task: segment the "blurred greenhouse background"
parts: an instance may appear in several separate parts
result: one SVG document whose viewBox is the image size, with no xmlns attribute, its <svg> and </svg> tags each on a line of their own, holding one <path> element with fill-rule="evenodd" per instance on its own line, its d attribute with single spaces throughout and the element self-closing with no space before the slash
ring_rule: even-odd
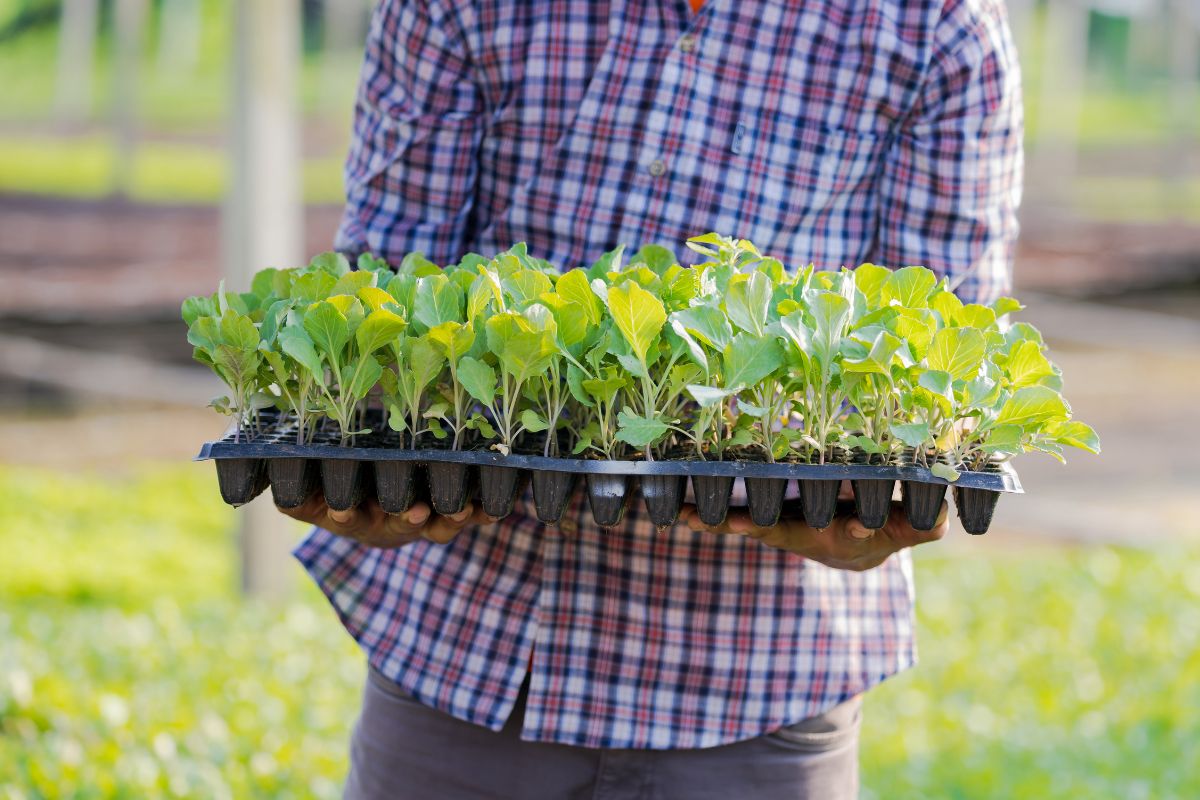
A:
<svg viewBox="0 0 1200 800">
<path fill-rule="evenodd" d="M 329 247 L 339 213 L 341 169 L 370 2 L 359 0 L 0 0 L 0 577 L 0 797 L 338 797 L 363 668 L 354 646 L 279 547 L 302 533 L 263 510 L 234 512 L 220 504 L 210 466 L 187 461 L 225 422 L 202 407 L 217 387 L 190 363 L 178 300 L 270 262 L 289 262 Z M 865 797 L 1014 797 L 1179 798 L 1200 796 L 1200 517 L 1195 509 L 1200 431 L 1190 423 L 1200 391 L 1200 0 L 1008 0 L 1026 77 L 1028 174 L 1017 282 L 1029 319 L 1046 332 L 1079 416 L 1098 427 L 1106 453 L 1073 459 L 1069 469 L 1031 456 L 1018 463 L 1029 495 L 1002 501 L 995 530 L 982 540 L 955 533 L 917 554 L 922 665 L 871 695 L 863 737 Z M 248 516 L 264 545 L 237 534 Z"/>
</svg>

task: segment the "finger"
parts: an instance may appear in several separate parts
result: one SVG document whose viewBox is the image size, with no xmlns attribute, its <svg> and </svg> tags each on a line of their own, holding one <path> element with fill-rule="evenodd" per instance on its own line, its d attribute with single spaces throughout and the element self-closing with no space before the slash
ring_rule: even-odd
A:
<svg viewBox="0 0 1200 800">
<path fill-rule="evenodd" d="M 361 515 L 357 506 L 346 509 L 336 509 L 328 508 L 327 513 L 329 519 L 335 524 L 347 527 L 354 527 L 359 522 Z"/>
<path fill-rule="evenodd" d="M 301 505 L 291 508 L 276 507 L 279 512 L 294 519 L 313 524 L 319 524 L 326 519 L 328 509 L 322 494 L 318 492 L 312 495 Z"/>
<path fill-rule="evenodd" d="M 900 547 L 909 547 L 943 538 L 949 529 L 949 512 L 948 505 L 944 500 L 933 528 L 928 531 L 919 531 L 912 527 L 902 509 L 898 504 L 894 505 L 884 532 L 889 537 Z"/>
<path fill-rule="evenodd" d="M 423 534 L 426 538 L 439 544 L 445 544 L 449 542 L 466 526 L 470 524 L 476 510 L 473 503 L 468 502 L 458 513 L 433 517 L 425 527 Z"/>
<path fill-rule="evenodd" d="M 875 536 L 876 531 L 865 526 L 857 516 L 846 518 L 844 526 L 846 534 L 853 540 L 868 540 Z"/>
<path fill-rule="evenodd" d="M 837 497 L 838 500 L 852 500 L 854 497 L 852 485 L 850 480 L 842 480 L 839 486 L 839 489 Z"/>
<path fill-rule="evenodd" d="M 678 523 L 687 527 L 694 532 L 699 532 L 707 529 L 699 518 L 694 504 L 686 503 L 681 508 L 678 519 Z"/>
<path fill-rule="evenodd" d="M 389 537 L 396 540 L 405 539 L 410 541 L 420 537 L 422 531 L 430 516 L 430 509 L 425 503 L 418 501 L 405 511 L 399 514 L 385 514 L 382 520 L 383 532 Z"/>
</svg>

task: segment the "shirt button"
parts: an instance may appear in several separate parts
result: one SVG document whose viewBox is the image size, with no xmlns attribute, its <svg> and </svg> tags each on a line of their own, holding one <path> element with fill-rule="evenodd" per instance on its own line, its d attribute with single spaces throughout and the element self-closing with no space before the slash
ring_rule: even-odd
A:
<svg viewBox="0 0 1200 800">
<path fill-rule="evenodd" d="M 662 176 L 666 171 L 666 165 L 662 160 L 656 159 L 648 165 L 647 170 L 650 175 L 654 177 Z"/>
<path fill-rule="evenodd" d="M 687 54 L 693 52 L 696 47 L 697 41 L 695 36 L 690 34 L 685 34 L 679 41 L 679 48 L 681 52 Z"/>
</svg>

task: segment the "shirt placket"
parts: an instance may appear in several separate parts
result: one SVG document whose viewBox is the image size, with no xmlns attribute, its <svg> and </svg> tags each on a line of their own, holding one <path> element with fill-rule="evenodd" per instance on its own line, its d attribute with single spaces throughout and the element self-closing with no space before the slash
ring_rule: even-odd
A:
<svg viewBox="0 0 1200 800">
<path fill-rule="evenodd" d="M 634 184 L 634 192 L 627 205 L 627 213 L 622 232 L 624 241 L 639 241 L 646 237 L 646 219 L 659 219 L 663 205 L 669 202 L 673 188 L 684 184 L 695 167 L 683 164 L 681 149 L 682 140 L 690 118 L 689 101 L 697 78 L 696 63 L 701 56 L 701 43 L 707 16 L 714 12 L 708 7 L 694 14 L 686 0 L 679 0 L 677 15 L 664 20 L 659 39 L 661 45 L 669 47 L 653 90 L 652 109 L 649 114 L 637 153 L 638 180 Z M 658 228 L 648 232 L 657 235 Z"/>
</svg>

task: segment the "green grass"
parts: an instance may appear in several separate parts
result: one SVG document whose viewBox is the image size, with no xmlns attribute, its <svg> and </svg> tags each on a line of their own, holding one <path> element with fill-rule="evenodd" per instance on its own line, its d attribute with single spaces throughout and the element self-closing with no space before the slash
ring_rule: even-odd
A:
<svg viewBox="0 0 1200 800">
<path fill-rule="evenodd" d="M 98 198 L 110 195 L 117 188 L 115 155 L 110 142 L 99 136 L 51 139 L 24 136 L 0 137 L 0 191 L 78 198 Z M 224 151 L 202 145 L 153 141 L 142 144 L 136 152 L 128 195 L 135 200 L 171 203 L 217 203 L 224 194 L 228 178 L 228 158 Z M 340 203 L 344 199 L 341 174 L 342 158 L 340 153 L 307 159 L 303 165 L 302 186 L 304 201 L 311 203 Z"/>
<path fill-rule="evenodd" d="M 125 476 L 59 475 L 43 470 L 0 467 L 0 706 L 0 798 L 181 797 L 337 797 L 345 768 L 344 755 L 362 673 L 361 658 L 317 593 L 308 587 L 282 608 L 243 603 L 236 598 L 230 511 L 219 503 L 209 467 L 190 465 L 139 470 Z M 1200 773 L 1194 769 L 1195 742 L 1200 738 L 1200 551 L 1050 550 L 1006 555 L 980 545 L 951 553 L 931 547 L 918 560 L 921 666 L 873 691 L 867 705 L 862 758 L 866 798 L 1200 797 Z"/>
</svg>

